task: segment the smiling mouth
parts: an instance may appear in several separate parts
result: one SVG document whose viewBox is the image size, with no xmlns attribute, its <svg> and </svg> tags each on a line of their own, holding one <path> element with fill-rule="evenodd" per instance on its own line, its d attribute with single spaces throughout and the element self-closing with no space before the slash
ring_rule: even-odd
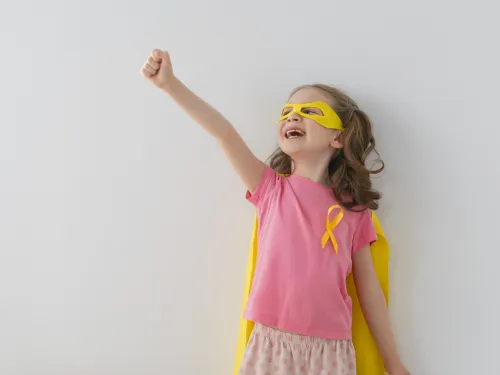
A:
<svg viewBox="0 0 500 375">
<path fill-rule="evenodd" d="M 290 129 L 285 132 L 285 137 L 286 139 L 290 139 L 299 138 L 305 136 L 306 134 L 305 132 L 299 129 Z"/>
</svg>

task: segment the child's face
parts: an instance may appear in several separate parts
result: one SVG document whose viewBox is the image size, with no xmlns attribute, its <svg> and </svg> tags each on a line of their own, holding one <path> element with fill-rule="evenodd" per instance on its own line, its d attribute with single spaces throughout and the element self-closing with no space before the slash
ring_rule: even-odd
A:
<svg viewBox="0 0 500 375">
<path fill-rule="evenodd" d="M 333 152 L 335 148 L 341 148 L 342 146 L 340 135 L 341 131 L 334 129 L 327 129 L 316 122 L 312 119 L 301 116 L 294 112 L 289 115 L 288 118 L 278 123 L 278 140 L 281 150 L 291 157 L 296 157 L 306 154 L 322 154 L 325 152 Z M 318 101 L 325 102 L 333 107 L 333 99 L 329 93 L 317 88 L 303 88 L 295 93 L 288 102 L 295 103 L 308 103 Z M 310 108 L 311 113 L 315 113 L 319 109 Z M 296 132 L 290 131 L 294 129 L 298 130 Z"/>
</svg>

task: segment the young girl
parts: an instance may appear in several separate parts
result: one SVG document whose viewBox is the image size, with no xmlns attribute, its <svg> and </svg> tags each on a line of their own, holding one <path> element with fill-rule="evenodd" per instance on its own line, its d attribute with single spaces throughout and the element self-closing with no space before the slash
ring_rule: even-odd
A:
<svg viewBox="0 0 500 375">
<path fill-rule="evenodd" d="M 369 170 L 365 166 L 365 160 L 374 149 L 375 143 L 369 119 L 352 100 L 336 89 L 325 85 L 303 86 L 293 91 L 279 118 L 277 129 L 279 145 L 268 166 L 254 156 L 232 125 L 219 113 L 191 91 L 176 78 L 167 51 L 154 50 L 142 69 L 142 74 L 179 104 L 199 125 L 216 138 L 247 188 L 247 199 L 257 208 L 259 223 L 259 257 L 245 314 L 246 319 L 256 323 L 242 362 L 240 375 L 289 374 L 309 374 L 356 375 L 355 354 L 351 339 L 351 301 L 346 290 L 346 278 L 352 270 L 363 313 L 376 342 L 389 375 L 409 375 L 398 356 L 391 331 L 385 300 L 372 263 L 370 244 L 377 239 L 369 211 L 377 209 L 380 195 L 372 189 Z"/>
</svg>

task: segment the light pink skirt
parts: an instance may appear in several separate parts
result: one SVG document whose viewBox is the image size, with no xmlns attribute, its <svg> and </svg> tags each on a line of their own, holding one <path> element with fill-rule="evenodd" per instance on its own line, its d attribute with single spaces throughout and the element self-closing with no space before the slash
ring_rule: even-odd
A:
<svg viewBox="0 0 500 375">
<path fill-rule="evenodd" d="M 320 338 L 304 336 L 282 332 L 278 330 L 258 324 L 256 324 L 251 336 L 238 375 L 356 375 L 356 364 L 354 348 L 350 340 L 328 340 Z"/>
</svg>

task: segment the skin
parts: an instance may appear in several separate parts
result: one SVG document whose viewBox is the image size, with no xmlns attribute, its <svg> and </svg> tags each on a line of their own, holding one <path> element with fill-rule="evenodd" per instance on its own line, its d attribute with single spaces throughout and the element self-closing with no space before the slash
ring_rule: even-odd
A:
<svg viewBox="0 0 500 375">
<path fill-rule="evenodd" d="M 142 68 L 141 73 L 152 83 L 167 94 L 197 123 L 217 140 L 235 170 L 249 191 L 255 191 L 266 165 L 254 155 L 232 125 L 216 110 L 191 91 L 180 81 L 174 75 L 170 57 L 167 51 L 154 50 Z M 327 164 L 332 155 L 343 147 L 342 134 L 339 130 L 324 128 L 312 120 L 293 113 L 285 120 L 278 123 L 277 130 L 280 148 L 291 157 L 294 163 L 294 173 L 320 183 L 325 181 Z M 353 273 L 359 300 L 366 320 L 384 360 L 387 372 L 391 375 L 409 375 L 399 358 L 394 341 L 385 299 L 376 274 L 371 256 L 370 246 L 366 246 L 353 254 Z M 298 91 L 290 98 L 290 102 L 299 103 L 322 101 L 334 106 L 333 98 L 327 93 L 317 88 L 305 88 Z M 305 136 L 293 139 L 287 139 L 284 134 L 289 127 L 298 128 L 305 132 Z"/>
</svg>

